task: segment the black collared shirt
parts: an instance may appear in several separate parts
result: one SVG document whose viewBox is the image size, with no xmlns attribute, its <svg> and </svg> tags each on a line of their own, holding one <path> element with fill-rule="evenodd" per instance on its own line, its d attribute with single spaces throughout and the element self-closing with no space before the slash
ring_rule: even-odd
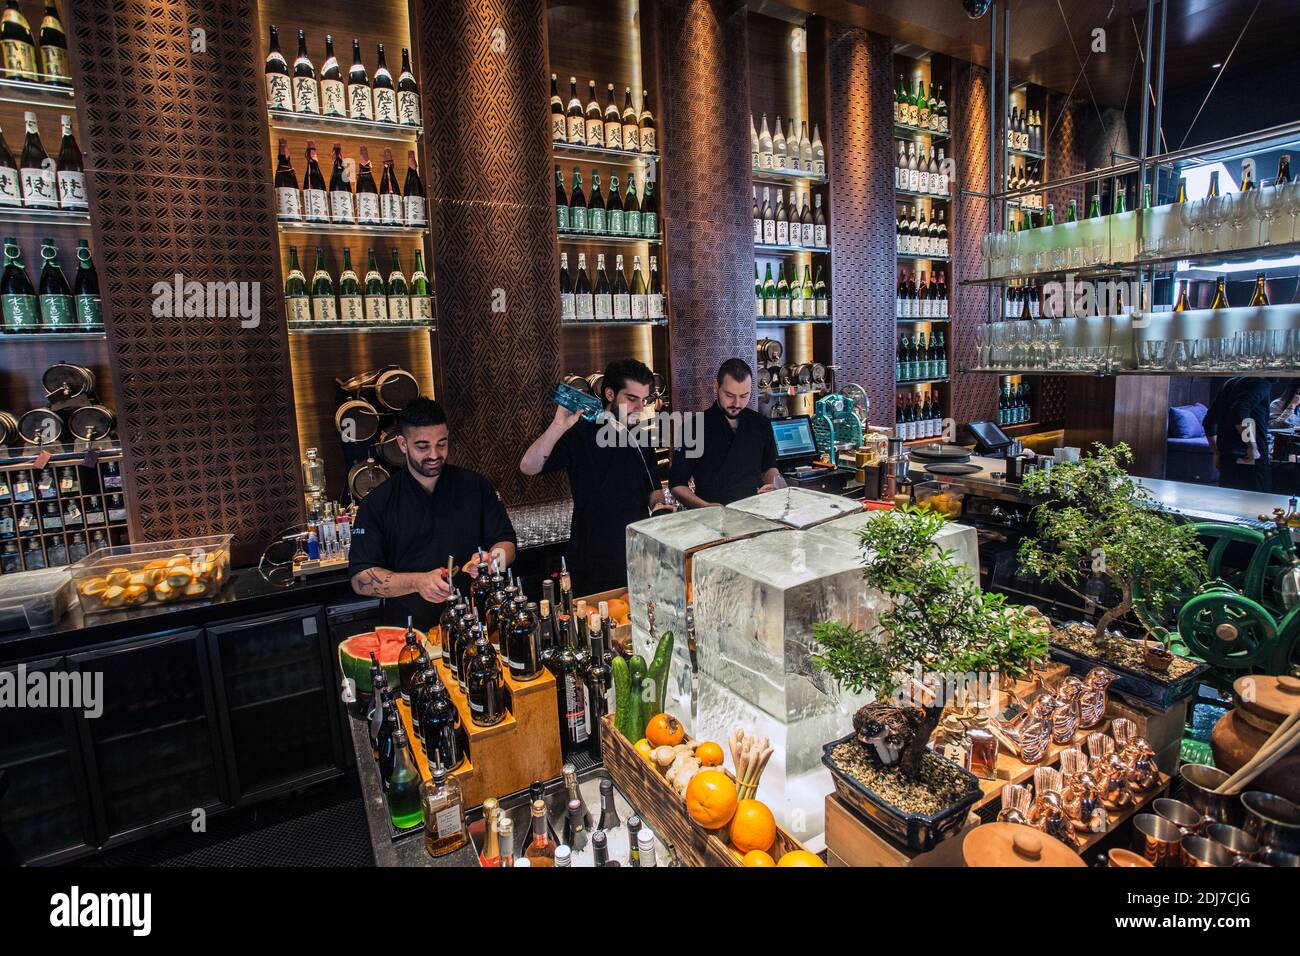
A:
<svg viewBox="0 0 1300 956">
<path fill-rule="evenodd" d="M 354 527 L 349 558 L 349 575 L 376 567 L 400 573 L 427 572 L 445 565 L 452 554 L 460 568 L 480 546 L 485 549 L 502 540 L 517 543 L 516 534 L 505 508 L 491 483 L 479 473 L 446 463 L 432 493 L 427 493 L 404 466 L 362 500 Z M 417 593 L 385 600 L 384 618 L 387 623 L 405 625 L 407 614 L 413 617 L 416 628 L 424 629 L 436 625 L 443 606 L 429 603 Z"/>
<path fill-rule="evenodd" d="M 742 409 L 733 430 L 722 408 L 715 402 L 703 415 L 702 455 L 688 458 L 688 450 L 680 447 L 674 451 L 669 476 L 669 488 L 688 484 L 693 477 L 695 484 L 695 494 L 706 502 L 727 504 L 756 494 L 762 482 L 762 476 L 768 469 L 776 467 L 777 455 L 775 440 L 770 420 L 749 408 Z"/>
<path fill-rule="evenodd" d="M 623 446 L 601 447 L 596 439 L 603 424 L 580 420 L 561 437 L 543 466 L 543 473 L 567 470 L 574 505 L 566 559 L 575 583 L 575 593 L 585 594 L 626 585 L 626 526 L 649 516 L 649 495 L 660 486 L 655 475 L 657 466 L 652 448 Z"/>
</svg>

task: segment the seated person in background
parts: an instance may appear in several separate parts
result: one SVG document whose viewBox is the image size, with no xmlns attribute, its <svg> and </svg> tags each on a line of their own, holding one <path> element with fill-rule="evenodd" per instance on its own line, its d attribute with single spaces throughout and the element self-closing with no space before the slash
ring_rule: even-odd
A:
<svg viewBox="0 0 1300 956">
<path fill-rule="evenodd" d="M 1293 428 L 1300 425 L 1300 384 L 1293 382 L 1285 393 L 1271 402 L 1269 409 L 1269 423 L 1271 428 Z"/>
</svg>

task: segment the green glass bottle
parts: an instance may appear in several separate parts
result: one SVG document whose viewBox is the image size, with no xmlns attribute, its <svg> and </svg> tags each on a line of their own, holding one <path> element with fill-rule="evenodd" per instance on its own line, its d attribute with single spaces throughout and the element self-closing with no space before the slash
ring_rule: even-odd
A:
<svg viewBox="0 0 1300 956">
<path fill-rule="evenodd" d="M 417 324 L 432 325 L 434 320 L 433 305 L 429 281 L 424 269 L 422 250 L 416 248 L 414 255 L 415 268 L 411 276 L 411 294 L 410 319 Z"/>
<path fill-rule="evenodd" d="M 566 233 L 570 227 L 570 217 L 568 201 L 564 187 L 562 172 L 558 164 L 554 167 L 555 177 L 555 191 L 557 214 L 557 228 L 560 233 Z"/>
<path fill-rule="evenodd" d="M 331 323 L 337 321 L 337 312 L 333 279 L 325 268 L 323 248 L 317 246 L 315 267 L 312 279 L 311 290 L 312 321 L 318 323 Z"/>
<path fill-rule="evenodd" d="M 656 238 L 659 232 L 658 217 L 658 201 L 653 180 L 646 180 L 644 188 L 644 199 L 642 203 L 641 216 L 642 235 L 647 238 Z"/>
<path fill-rule="evenodd" d="M 776 285 L 772 276 L 771 263 L 766 263 L 763 287 L 763 309 L 765 317 L 774 318 L 777 314 Z"/>
<path fill-rule="evenodd" d="M 371 247 L 368 251 L 368 264 L 363 293 L 365 316 L 366 322 L 374 322 L 383 323 L 387 321 L 387 291 L 382 277 L 378 270 L 375 250 Z"/>
<path fill-rule="evenodd" d="M 816 305 L 816 311 L 817 317 L 827 317 L 829 313 L 829 293 L 822 272 L 822 268 L 819 264 L 816 274 L 814 289 L 814 297 Z"/>
<path fill-rule="evenodd" d="M 392 769 L 388 778 L 386 797 L 389 813 L 394 826 L 399 829 L 409 829 L 423 824 L 420 797 L 420 791 L 423 781 L 408 741 L 403 724 L 399 720 L 391 738 L 394 750 Z"/>
<path fill-rule="evenodd" d="M 1054 208 L 1053 204 L 1048 204 L 1043 224 L 1046 227 L 1055 226 L 1054 213 Z"/>
<path fill-rule="evenodd" d="M 361 323 L 365 318 L 359 280 L 352 263 L 349 248 L 344 248 L 343 268 L 339 278 L 339 316 L 342 321 L 348 323 Z"/>
<path fill-rule="evenodd" d="M 817 306 L 814 303 L 816 296 L 813 282 L 811 276 L 810 266 L 805 264 L 802 288 L 802 296 L 804 301 L 803 310 L 804 317 L 813 317 L 816 313 Z"/>
<path fill-rule="evenodd" d="M 785 265 L 783 262 L 778 268 L 779 279 L 776 285 L 777 309 L 778 317 L 785 318 L 791 315 L 790 299 L 790 287 L 786 276 Z"/>
<path fill-rule="evenodd" d="M 7 236 L 4 240 L 4 262 L 3 273 L 0 277 L 0 307 L 3 311 L 3 320 L 5 331 L 18 332 L 33 331 L 39 326 L 39 303 L 33 286 L 22 262 L 21 250 L 15 238 Z"/>
<path fill-rule="evenodd" d="M 41 252 L 43 264 L 39 285 L 40 302 L 42 315 L 41 322 L 43 327 L 54 330 L 72 329 L 75 325 L 76 312 L 70 287 L 62 270 L 58 263 L 57 250 L 52 239 L 44 238 Z"/>
<path fill-rule="evenodd" d="M 756 318 L 762 318 L 764 313 L 764 303 L 763 282 L 760 276 L 758 264 L 756 260 L 755 265 L 755 284 L 756 306 Z"/>
<path fill-rule="evenodd" d="M 300 267 L 296 247 L 290 247 L 290 267 L 284 290 L 287 316 L 291 323 L 306 323 L 311 321 L 311 305 L 307 292 L 305 276 Z"/>
<path fill-rule="evenodd" d="M 410 301 L 407 280 L 400 266 L 399 249 L 392 248 L 392 270 L 388 279 L 388 319 L 391 324 L 408 324 L 410 320 Z"/>
<path fill-rule="evenodd" d="M 77 325 L 84 330 L 98 330 L 103 329 L 102 306 L 97 272 L 94 265 L 87 240 L 80 238 L 77 242 L 77 251 L 78 267 L 73 288 L 77 315 Z"/>
<path fill-rule="evenodd" d="M 1126 212 L 1126 191 L 1123 186 L 1119 186 L 1116 190 L 1113 206 L 1113 214 L 1118 215 Z"/>
<path fill-rule="evenodd" d="M 610 193 L 606 211 L 607 227 L 610 235 L 617 236 L 625 235 L 625 219 L 622 198 L 619 188 L 619 182 L 617 174 L 611 174 L 610 181 Z"/>
<path fill-rule="evenodd" d="M 1088 218 L 1092 219 L 1101 217 L 1100 192 L 1098 191 L 1092 198 L 1089 205 Z"/>
<path fill-rule="evenodd" d="M 1067 223 L 1072 223 L 1077 221 L 1077 205 L 1075 200 L 1071 199 L 1068 204 L 1067 209 Z"/>
<path fill-rule="evenodd" d="M 1143 196 L 1141 209 L 1148 210 L 1152 208 L 1152 195 L 1151 184 L 1148 183 L 1143 185 Z"/>
</svg>

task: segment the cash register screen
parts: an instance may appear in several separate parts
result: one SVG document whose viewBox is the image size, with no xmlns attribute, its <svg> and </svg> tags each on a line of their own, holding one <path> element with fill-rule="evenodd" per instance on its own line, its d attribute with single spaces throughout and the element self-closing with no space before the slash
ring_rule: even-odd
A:
<svg viewBox="0 0 1300 956">
<path fill-rule="evenodd" d="M 809 416 L 798 416 L 786 419 L 778 419 L 771 422 L 774 433 L 778 460 L 785 461 L 800 459 L 810 459 L 816 455 L 816 447 L 811 427 L 811 422 Z"/>
</svg>

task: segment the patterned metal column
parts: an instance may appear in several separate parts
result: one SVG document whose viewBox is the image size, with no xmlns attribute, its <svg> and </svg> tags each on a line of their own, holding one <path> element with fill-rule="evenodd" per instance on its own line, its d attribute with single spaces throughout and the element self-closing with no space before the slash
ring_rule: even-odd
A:
<svg viewBox="0 0 1300 956">
<path fill-rule="evenodd" d="M 444 389 L 441 397 L 450 418 L 453 460 L 484 473 L 509 505 L 533 503 L 563 496 L 560 478 L 526 478 L 517 469 L 522 452 L 552 417 L 549 392 L 560 377 L 560 312 L 549 138 L 544 0 L 421 0 L 418 20 L 425 110 L 424 127 L 429 138 L 429 176 Z"/>
<path fill-rule="evenodd" d="M 869 392 L 872 423 L 893 425 L 895 407 L 895 241 L 893 135 L 892 55 L 890 39 L 832 21 L 828 26 L 830 138 L 835 148 L 829 164 L 832 213 L 831 234 L 831 270 L 834 362 L 840 366 L 836 383 L 858 382 Z"/>
<path fill-rule="evenodd" d="M 957 165 L 957 179 L 952 207 L 950 241 L 953 254 L 954 310 L 952 320 L 952 407 L 948 414 L 958 423 L 996 417 L 998 377 L 990 374 L 961 372 L 977 364 L 977 331 L 989 318 L 987 286 L 962 286 L 962 280 L 981 277 L 980 241 L 988 230 L 988 200 L 963 195 L 961 191 L 987 192 L 990 188 L 990 171 L 988 167 L 988 72 L 963 61 L 953 61 L 954 92 L 950 115 L 952 142 L 951 154 Z"/>
<path fill-rule="evenodd" d="M 220 532 L 234 533 L 236 561 L 254 560 L 273 534 L 301 518 L 303 505 L 274 209 L 265 152 L 267 130 L 255 0 L 125 0 L 111 5 L 75 0 L 68 5 L 72 53 L 79 72 L 77 95 L 114 381 L 119 434 L 124 443 L 127 498 L 136 540 L 154 540 Z M 181 282 L 240 284 L 247 303 L 261 303 L 245 328 L 240 316 L 168 301 L 153 288 L 175 290 Z M 202 30 L 207 48 L 195 51 L 193 30 Z"/>
<path fill-rule="evenodd" d="M 713 400 L 714 372 L 725 359 L 738 356 L 753 364 L 757 338 L 754 308 L 749 131 L 746 6 L 743 0 L 665 0 L 659 5 L 657 39 L 662 111 L 663 193 L 661 199 L 668 258 L 668 291 L 671 310 L 671 353 L 673 405 L 682 411 L 702 408 Z"/>
</svg>

